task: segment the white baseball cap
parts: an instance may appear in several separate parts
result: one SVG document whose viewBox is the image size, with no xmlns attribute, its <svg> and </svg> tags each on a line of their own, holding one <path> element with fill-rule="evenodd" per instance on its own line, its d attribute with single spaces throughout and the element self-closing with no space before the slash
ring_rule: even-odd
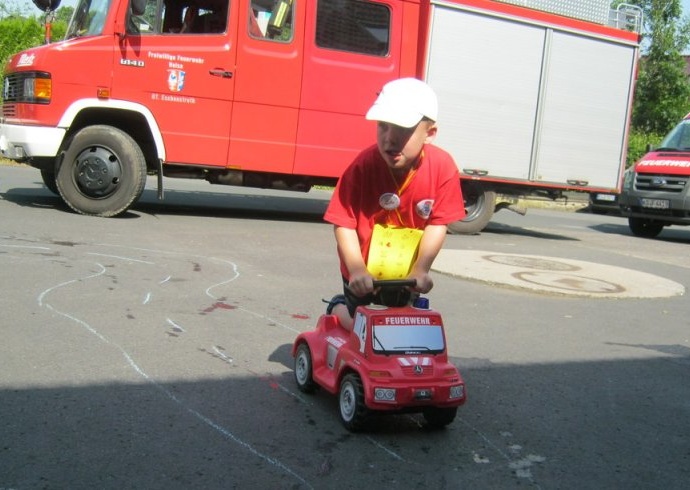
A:
<svg viewBox="0 0 690 490">
<path fill-rule="evenodd" d="M 438 104 L 436 95 L 432 88 L 424 82 L 415 78 L 402 78 L 386 83 L 366 115 L 367 120 L 387 122 L 401 127 L 410 128 L 419 123 L 424 116 L 436 122 L 438 114 Z"/>
</svg>

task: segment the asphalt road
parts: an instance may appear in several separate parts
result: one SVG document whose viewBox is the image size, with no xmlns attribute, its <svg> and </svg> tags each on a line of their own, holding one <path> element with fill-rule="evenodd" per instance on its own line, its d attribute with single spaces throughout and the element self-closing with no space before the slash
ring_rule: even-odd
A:
<svg viewBox="0 0 690 490">
<path fill-rule="evenodd" d="M 438 270 L 430 301 L 444 315 L 451 357 L 467 381 L 469 398 L 453 424 L 443 431 L 427 431 L 417 416 L 381 417 L 368 433 L 350 434 L 339 423 L 335 398 L 322 393 L 310 396 L 299 393 L 293 381 L 290 346 L 297 333 L 311 328 L 325 308 L 321 300 L 339 291 L 339 281 L 331 228 L 320 221 L 329 193 L 289 194 L 211 186 L 204 182 L 167 180 L 166 202 L 157 203 L 154 189 L 148 187 L 141 202 L 121 219 L 100 219 L 75 215 L 42 186 L 38 172 L 24 167 L 0 167 L 0 366 L 0 489 L 225 489 L 232 488 L 301 489 L 342 488 L 453 489 L 570 488 L 687 489 L 690 479 L 690 317 L 686 290 L 690 285 L 690 229 L 666 229 L 656 241 L 632 237 L 621 217 L 531 209 L 525 218 L 503 210 L 480 236 L 448 236 L 445 253 L 471 265 L 470 257 L 489 257 L 491 263 L 533 271 L 547 264 L 601 264 L 607 272 L 600 280 L 623 287 L 636 283 L 673 285 L 670 294 L 618 298 L 561 294 L 504 280 L 517 272 L 487 272 L 481 260 L 460 275 Z M 569 281 L 579 290 L 592 283 Z"/>
</svg>

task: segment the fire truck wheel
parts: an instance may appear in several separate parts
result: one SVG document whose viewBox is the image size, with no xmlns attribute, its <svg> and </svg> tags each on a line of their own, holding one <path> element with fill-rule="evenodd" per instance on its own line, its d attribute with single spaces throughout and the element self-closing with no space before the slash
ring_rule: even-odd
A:
<svg viewBox="0 0 690 490">
<path fill-rule="evenodd" d="M 631 217 L 628 219 L 629 223 L 629 227 L 633 235 L 644 238 L 654 238 L 660 234 L 664 226 L 663 224 L 650 219 Z"/>
<path fill-rule="evenodd" d="M 121 130 L 111 126 L 97 125 L 83 128 L 75 134 L 69 143 L 58 168 L 56 182 L 60 195 L 70 208 L 81 214 L 104 217 L 112 217 L 124 213 L 142 194 L 146 180 L 146 163 L 143 153 L 133 138 Z"/>
<path fill-rule="evenodd" d="M 40 172 L 44 184 L 48 190 L 57 195 L 60 195 L 57 187 L 56 178 L 56 173 L 52 170 L 48 170 L 42 169 Z"/>
<path fill-rule="evenodd" d="M 462 220 L 448 224 L 448 231 L 453 234 L 476 234 L 482 231 L 487 225 L 494 214 L 496 194 L 495 191 L 487 189 L 479 183 L 464 180 L 461 184 L 466 213 L 466 217 Z"/>
<path fill-rule="evenodd" d="M 354 432 L 360 429 L 364 424 L 367 418 L 368 412 L 364 402 L 364 395 L 362 382 L 360 378 L 357 374 L 351 373 L 344 377 L 340 387 L 339 400 L 339 404 L 341 420 L 346 429 Z"/>
<path fill-rule="evenodd" d="M 436 407 L 428 407 L 423 412 L 424 418 L 428 427 L 432 429 L 440 429 L 452 423 L 456 416 L 457 412 L 457 407 L 446 407 L 442 408 Z"/>
<path fill-rule="evenodd" d="M 310 349 L 306 343 L 303 343 L 298 346 L 295 357 L 294 370 L 294 375 L 297 386 L 303 393 L 313 393 L 317 389 L 312 376 L 313 370 Z"/>
</svg>

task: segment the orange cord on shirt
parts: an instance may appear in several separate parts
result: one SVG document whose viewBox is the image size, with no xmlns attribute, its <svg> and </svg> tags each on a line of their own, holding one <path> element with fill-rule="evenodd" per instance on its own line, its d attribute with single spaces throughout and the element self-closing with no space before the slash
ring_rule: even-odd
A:
<svg viewBox="0 0 690 490">
<path fill-rule="evenodd" d="M 423 149 L 418 161 L 414 167 L 408 172 L 404 181 L 402 185 L 398 185 L 397 180 L 390 167 L 387 166 L 390 175 L 397 189 L 396 195 L 400 198 L 405 190 L 408 188 L 417 171 L 419 165 L 424 157 L 424 153 Z M 400 226 L 405 227 L 405 223 L 400 213 L 398 208 L 396 206 L 395 212 Z M 390 215 L 390 211 L 384 209 L 381 211 L 388 213 L 386 221 L 388 225 L 393 225 L 388 218 Z"/>
</svg>

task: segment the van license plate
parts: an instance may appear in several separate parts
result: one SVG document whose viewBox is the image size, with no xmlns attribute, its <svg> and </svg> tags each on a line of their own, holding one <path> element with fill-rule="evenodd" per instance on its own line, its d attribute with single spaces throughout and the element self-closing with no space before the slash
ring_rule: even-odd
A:
<svg viewBox="0 0 690 490">
<path fill-rule="evenodd" d="M 596 199 L 600 201 L 602 201 L 615 202 L 616 198 L 616 195 L 612 194 L 608 194 L 600 193 L 596 195 Z"/>
<path fill-rule="evenodd" d="M 641 198 L 640 202 L 641 206 L 645 208 L 658 209 L 670 209 L 670 200 L 658 199 Z"/>
</svg>

